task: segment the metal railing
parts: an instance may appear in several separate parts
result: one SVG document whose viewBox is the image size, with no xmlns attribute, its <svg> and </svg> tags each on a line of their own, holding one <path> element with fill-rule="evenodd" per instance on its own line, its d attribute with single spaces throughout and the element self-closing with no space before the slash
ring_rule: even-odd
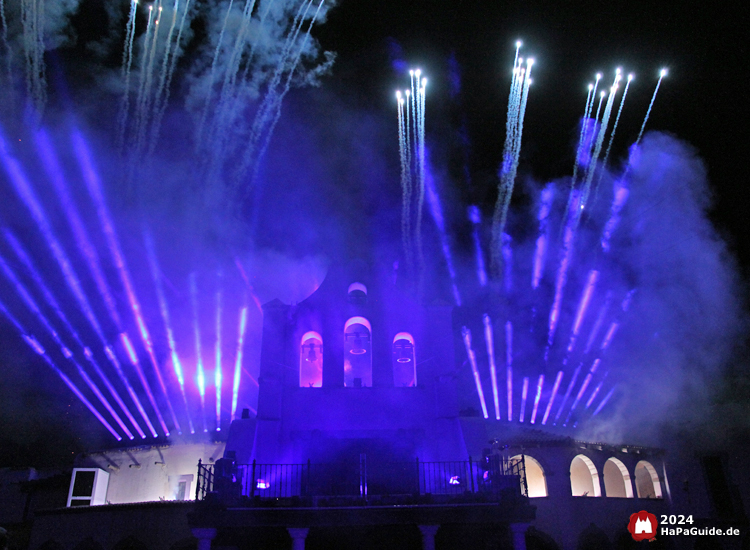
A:
<svg viewBox="0 0 750 550">
<path fill-rule="evenodd" d="M 435 495 L 454 496 L 479 493 L 500 498 L 501 493 L 527 496 L 524 459 L 513 460 L 497 455 L 489 455 L 479 462 L 461 461 L 423 462 L 417 459 L 413 462 L 368 462 L 364 453 L 358 463 L 353 462 L 284 464 L 263 464 L 255 461 L 251 464 L 236 464 L 228 459 L 221 459 L 214 464 L 204 464 L 199 460 L 195 500 L 204 500 L 208 494 L 215 493 L 220 497 L 228 496 L 267 499 L 302 497 L 355 497 L 408 495 L 414 496 Z"/>
<path fill-rule="evenodd" d="M 207 494 L 214 491 L 214 464 L 206 464 L 205 466 L 199 458 L 198 465 L 195 500 L 203 500 Z"/>
</svg>

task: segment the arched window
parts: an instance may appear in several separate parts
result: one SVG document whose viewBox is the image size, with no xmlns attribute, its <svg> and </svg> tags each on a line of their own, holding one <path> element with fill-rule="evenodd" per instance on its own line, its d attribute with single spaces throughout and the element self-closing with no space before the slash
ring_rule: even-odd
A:
<svg viewBox="0 0 750 550">
<path fill-rule="evenodd" d="M 598 472 L 592 461 L 584 455 L 580 454 L 572 460 L 570 468 L 570 473 L 572 496 L 601 497 L 601 490 Z"/>
<path fill-rule="evenodd" d="M 611 457 L 606 461 L 603 469 L 604 483 L 607 497 L 633 498 L 632 482 L 626 466 L 617 458 Z"/>
<path fill-rule="evenodd" d="M 364 305 L 367 301 L 367 289 L 365 285 L 358 282 L 354 282 L 349 286 L 348 291 L 348 296 L 349 302 L 353 304 Z"/>
<path fill-rule="evenodd" d="M 534 458 L 528 455 L 516 455 L 509 460 L 514 461 L 520 461 L 523 456 L 525 466 L 527 490 L 528 490 L 528 498 L 544 497 L 548 496 L 547 489 L 546 478 L 541 464 Z"/>
<path fill-rule="evenodd" d="M 392 364 L 393 372 L 393 382 L 395 387 L 415 387 L 417 383 L 414 340 L 411 334 L 404 332 L 400 332 L 395 335 L 393 342 Z"/>
<path fill-rule="evenodd" d="M 314 331 L 309 331 L 303 335 L 300 345 L 299 387 L 322 387 L 322 338 L 320 334 Z"/>
<path fill-rule="evenodd" d="M 372 386 L 372 362 L 371 339 L 371 326 L 368 320 L 363 317 L 352 317 L 345 324 L 344 361 L 344 381 L 345 387 L 367 387 Z"/>
<path fill-rule="evenodd" d="M 637 463 L 635 470 L 635 478 L 637 494 L 638 498 L 647 499 L 659 499 L 663 498 L 661 488 L 661 484 L 657 473 L 654 467 L 649 462 L 642 460 Z"/>
</svg>

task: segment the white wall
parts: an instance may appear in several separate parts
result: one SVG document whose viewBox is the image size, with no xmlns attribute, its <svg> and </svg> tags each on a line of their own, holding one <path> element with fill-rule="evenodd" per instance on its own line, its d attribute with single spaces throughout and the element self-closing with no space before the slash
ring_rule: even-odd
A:
<svg viewBox="0 0 750 550">
<path fill-rule="evenodd" d="M 194 500 L 197 477 L 197 464 L 199 459 L 204 463 L 212 463 L 223 455 L 225 443 L 218 443 L 178 444 L 167 446 L 139 447 L 93 453 L 77 459 L 76 467 L 98 467 L 110 472 L 109 483 L 106 500 L 109 504 L 119 504 L 166 500 L 177 500 L 180 482 L 185 482 L 185 500 Z"/>
</svg>

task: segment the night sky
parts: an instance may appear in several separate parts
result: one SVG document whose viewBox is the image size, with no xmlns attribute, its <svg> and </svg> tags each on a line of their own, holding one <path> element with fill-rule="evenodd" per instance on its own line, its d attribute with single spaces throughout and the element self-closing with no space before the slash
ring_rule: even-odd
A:
<svg viewBox="0 0 750 550">
<path fill-rule="evenodd" d="M 749 10 L 746 6 L 659 2 L 577 2 L 383 1 L 374 3 L 341 0 L 312 31 L 321 48 L 338 54 L 330 74 L 320 77 L 320 86 L 293 89 L 285 100 L 280 123 L 271 141 L 263 175 L 285 181 L 298 178 L 303 186 L 290 195 L 266 189 L 264 198 L 270 206 L 253 222 L 255 247 L 274 250 L 286 258 L 356 256 L 351 249 L 368 248 L 373 258 L 385 258 L 395 230 L 374 228 L 398 224 L 398 149 L 394 90 L 406 87 L 409 67 L 419 67 L 429 76 L 426 139 L 451 185 L 451 198 L 462 205 L 477 204 L 489 215 L 497 195 L 497 173 L 503 146 L 508 89 L 516 39 L 524 40 L 523 52 L 536 58 L 523 135 L 519 180 L 543 183 L 570 174 L 588 84 L 599 71 L 609 83 L 616 67 L 635 74 L 612 153 L 620 163 L 637 134 L 661 68 L 668 67 L 646 129 L 667 132 L 691 145 L 706 165 L 712 198 L 707 214 L 729 250 L 740 275 L 736 302 L 744 305 L 750 266 L 750 244 L 747 239 L 750 199 L 745 165 L 749 153 L 746 139 L 750 85 L 746 32 Z M 14 327 L 2 318 L 0 328 L 0 466 L 49 466 L 64 462 L 83 449 L 109 445 L 114 441 L 20 338 Z M 125 1 L 118 22 L 112 19 L 112 1 L 83 0 L 63 29 L 68 41 L 46 53 L 50 98 L 43 123 L 53 126 L 72 110 L 98 139 L 96 151 L 105 165 L 116 109 L 106 106 L 119 98 L 106 83 L 118 71 L 126 12 Z M 749 403 L 747 364 L 737 352 L 716 370 L 713 403 L 743 412 Z M 183 159 L 189 117 L 176 108 L 168 113 L 165 128 L 168 159 Z M 449 226 L 454 229 L 456 247 L 466 246 L 468 230 L 460 210 L 449 211 Z M 527 185 L 518 184 L 512 207 L 522 209 L 530 199 Z M 340 205 L 341 218 L 326 219 L 323 196 Z M 18 116 L 5 106 L 2 115 L 7 135 Z M 6 207 L 0 221 L 18 228 L 17 213 Z M 370 224 L 357 235 L 355 210 L 363 211 Z M 177 82 L 172 103 L 179 106 L 189 95 Z M 271 284 L 259 290 L 261 301 L 271 300 L 278 292 Z M 14 197 L 2 171 L 3 198 Z M 189 61 L 203 56 L 197 46 L 185 55 Z M 271 221 L 277 214 L 295 222 L 275 225 Z M 207 32 L 199 20 L 194 26 L 195 37 Z M 233 234 L 231 249 L 244 242 Z M 90 91 L 100 86 L 102 94 L 95 99 Z M 143 12 L 137 24 L 146 25 Z M 188 71 L 186 62 L 177 69 Z"/>
</svg>

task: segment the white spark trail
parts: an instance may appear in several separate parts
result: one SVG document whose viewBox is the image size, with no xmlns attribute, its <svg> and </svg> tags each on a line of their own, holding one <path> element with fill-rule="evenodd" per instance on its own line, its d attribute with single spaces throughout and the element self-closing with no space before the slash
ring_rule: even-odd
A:
<svg viewBox="0 0 750 550">
<path fill-rule="evenodd" d="M 170 97 L 170 89 L 173 76 L 176 65 L 181 53 L 180 46 L 186 19 L 189 12 L 191 0 L 187 0 L 184 9 L 180 22 L 179 28 L 167 73 L 166 81 L 164 85 L 164 92 L 155 120 L 154 124 L 157 128 L 157 135 L 161 125 Z M 158 134 L 155 139 L 154 141 L 158 140 Z M 152 147 L 151 153 L 154 148 Z"/>
<path fill-rule="evenodd" d="M 265 140 L 257 155 L 257 159 L 263 158 L 268 148 L 270 141 L 281 115 L 281 110 L 284 98 L 289 91 L 291 87 L 292 78 L 304 52 L 311 33 L 312 28 L 325 1 L 321 0 L 314 14 L 309 23 L 307 31 L 304 36 L 301 44 L 289 70 L 284 88 L 276 98 L 273 105 L 274 113 L 274 117 L 265 133 Z M 256 185 L 260 164 L 256 160 L 251 181 L 251 186 Z M 300 30 L 304 19 L 300 24 Z"/>
<path fill-rule="evenodd" d="M 263 33 L 257 32 L 249 50 L 244 68 L 238 80 L 238 70 L 233 75 L 228 70 L 229 79 L 226 86 L 223 86 L 219 102 L 209 136 L 210 143 L 215 144 L 214 151 L 224 151 L 227 147 L 227 141 L 232 134 L 227 130 L 233 127 L 237 119 L 244 114 L 245 100 L 248 96 L 254 83 L 254 79 L 248 77 L 257 46 Z M 258 27 L 263 28 L 265 20 L 275 0 L 270 0 L 258 22 Z M 252 21 L 252 7 L 247 15 L 247 22 L 248 28 Z M 220 165 L 223 157 L 213 158 L 213 165 Z M 241 50 L 236 61 L 238 69 L 242 56 Z"/>
<path fill-rule="evenodd" d="M 626 96 L 631 82 L 633 78 L 632 74 L 628 76 L 626 85 L 620 103 L 616 117 L 605 154 L 602 164 L 606 167 L 610 153 L 612 145 L 619 122 L 623 108 Z"/>
<path fill-rule="evenodd" d="M 1 37 L 6 58 L 6 66 L 8 82 L 8 86 L 10 87 L 13 81 L 12 74 L 12 51 L 8 39 L 8 25 L 5 13 L 5 9 L 4 0 L 0 0 L 0 24 L 2 24 L 2 30 Z"/>
<path fill-rule="evenodd" d="M 154 24 L 154 32 L 151 45 L 146 73 L 145 92 L 142 97 L 142 101 L 139 108 L 139 115 L 137 119 L 137 139 L 134 158 L 139 156 L 143 152 L 146 135 L 149 124 L 149 114 L 153 92 L 153 84 L 154 68 L 162 11 L 161 1 L 159 3 L 157 19 Z"/>
<path fill-rule="evenodd" d="M 136 117 L 138 117 L 139 109 L 145 89 L 147 64 L 149 49 L 149 41 L 150 35 L 153 25 L 153 15 L 154 11 L 153 6 L 149 6 L 149 15 L 146 30 L 143 41 L 143 47 L 141 55 L 139 77 L 138 91 L 136 99 Z"/>
<path fill-rule="evenodd" d="M 587 98 L 584 113 L 584 117 L 582 122 L 578 145 L 576 151 L 573 173 L 571 180 L 571 190 L 574 188 L 578 170 L 586 132 L 586 129 L 588 125 L 588 117 L 591 107 L 593 104 L 593 98 L 592 91 L 595 85 L 589 84 Z"/>
<path fill-rule="evenodd" d="M 506 138 L 503 152 L 498 189 L 498 196 L 493 217 L 492 246 L 491 254 L 493 270 L 496 277 L 501 278 L 504 267 L 502 256 L 502 238 L 516 178 L 522 140 L 523 126 L 531 78 L 531 70 L 534 63 L 533 59 L 526 59 L 526 68 L 521 67 L 522 58 L 518 58 L 519 65 L 515 67 L 509 102 L 506 124 Z"/>
<path fill-rule="evenodd" d="M 409 166 L 407 158 L 406 143 L 406 124 L 408 124 L 405 118 L 405 102 L 400 92 L 397 92 L 397 99 L 399 142 L 399 148 L 401 169 L 402 205 L 402 218 L 401 222 L 402 244 L 404 252 L 407 256 L 409 247 L 408 223 L 409 211 L 409 201 L 408 197 L 410 193 Z M 406 105 L 408 109 L 408 101 Z"/>
<path fill-rule="evenodd" d="M 160 130 L 162 109 L 161 111 L 162 99 L 167 78 L 172 42 L 172 38 L 179 9 L 179 0 L 175 0 L 170 27 L 167 35 L 161 69 L 153 103 L 153 107 L 150 142 L 148 151 L 150 156 L 155 150 Z"/>
<path fill-rule="evenodd" d="M 129 107 L 131 70 L 133 57 L 133 44 L 135 32 L 135 18 L 137 11 L 137 1 L 131 0 L 131 5 L 128 19 L 126 27 L 126 34 L 123 52 L 122 65 L 122 76 L 124 83 L 124 89 L 119 112 L 117 126 L 118 129 L 116 145 L 121 157 L 123 152 Z"/>
<path fill-rule="evenodd" d="M 418 89 L 419 95 L 417 101 L 419 107 L 417 120 L 418 134 L 417 148 L 418 152 L 418 192 L 415 231 L 415 238 L 417 251 L 419 278 L 419 288 L 421 289 L 425 266 L 424 253 L 423 251 L 421 229 L 423 212 L 425 189 L 425 105 L 426 79 L 423 79 Z"/>
<path fill-rule="evenodd" d="M 590 115 L 594 104 L 599 81 L 602 75 L 597 73 L 594 85 L 589 85 L 590 103 L 588 97 L 584 114 L 578 148 L 576 152 L 573 175 L 571 179 L 571 183 L 570 190 L 566 207 L 565 214 L 562 219 L 562 224 L 559 233 L 562 235 L 569 216 L 572 211 L 571 208 L 574 197 L 576 184 L 577 175 L 581 158 L 583 154 L 583 149 L 587 140 Z"/>
<path fill-rule="evenodd" d="M 581 206 L 587 205 L 589 195 L 592 182 L 598 166 L 598 161 L 608 126 L 612 108 L 621 76 L 618 69 L 613 85 L 610 89 L 608 98 L 605 107 L 594 147 L 587 171 L 584 185 Z"/>
<path fill-rule="evenodd" d="M 27 92 L 34 108 L 36 121 L 40 120 L 47 100 L 45 67 L 44 62 L 44 0 L 21 0 L 21 13 L 23 33 L 23 41 L 26 65 L 26 78 Z"/>
<path fill-rule="evenodd" d="M 247 41 L 247 35 L 252 19 L 252 14 L 257 0 L 246 0 L 241 23 L 225 70 L 218 102 L 207 133 L 209 143 L 214 143 L 221 140 L 220 129 L 225 127 L 225 121 L 235 115 L 236 103 L 228 100 L 236 100 L 237 88 L 236 84 L 239 67 Z M 247 60 L 248 66 L 254 54 L 254 47 L 257 42 L 256 38 Z"/>
<path fill-rule="evenodd" d="M 639 144 L 649 117 L 658 91 L 662 80 L 667 73 L 667 69 L 662 69 L 653 94 L 648 108 L 640 130 L 639 134 L 635 143 L 636 147 Z"/>
<path fill-rule="evenodd" d="M 217 63 L 221 50 L 226 29 L 233 6 L 233 0 L 230 0 L 219 36 L 217 42 L 210 68 L 208 81 L 205 101 L 196 132 L 196 152 L 201 150 L 203 143 L 203 133 L 208 113 L 209 108 L 211 104 L 211 99 L 215 77 Z"/>
<path fill-rule="evenodd" d="M 607 165 L 612 145 L 619 122 L 625 99 L 626 98 L 629 86 L 633 78 L 632 73 L 628 77 L 626 85 L 620 103 L 608 144 L 602 163 L 602 170 L 600 171 L 598 179 L 594 189 L 594 203 L 596 200 L 598 189 L 604 174 L 604 170 Z"/>
<path fill-rule="evenodd" d="M 278 63 L 273 76 L 269 84 L 264 99 L 255 116 L 246 148 L 241 162 L 235 171 L 235 191 L 240 184 L 243 176 L 254 161 L 256 169 L 253 173 L 251 183 L 255 180 L 258 166 L 258 162 L 262 155 L 258 153 L 257 146 L 264 134 L 270 135 L 268 128 L 273 124 L 272 114 L 276 112 L 279 95 L 278 88 L 291 56 L 293 47 L 296 42 L 304 23 L 305 18 L 314 0 L 306 0 L 301 4 L 286 40 Z M 243 198 L 247 197 L 252 186 L 248 186 Z M 288 69 L 293 72 L 296 62 Z"/>
</svg>

